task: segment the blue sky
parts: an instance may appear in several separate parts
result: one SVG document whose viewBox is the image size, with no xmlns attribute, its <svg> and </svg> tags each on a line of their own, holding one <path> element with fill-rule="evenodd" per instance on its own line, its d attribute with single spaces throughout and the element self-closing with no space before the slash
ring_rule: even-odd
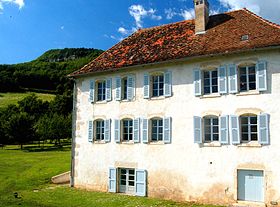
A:
<svg viewBox="0 0 280 207">
<path fill-rule="evenodd" d="M 139 28 L 145 28 L 178 21 L 193 18 L 194 14 L 193 9 L 193 0 L 0 0 L 0 64 L 10 64 L 31 61 L 39 56 L 49 49 L 78 47 L 93 48 L 106 50 Z M 279 24 L 280 22 L 280 0 L 209 0 L 210 6 L 211 14 L 247 7 L 252 11 L 263 17 Z"/>
</svg>

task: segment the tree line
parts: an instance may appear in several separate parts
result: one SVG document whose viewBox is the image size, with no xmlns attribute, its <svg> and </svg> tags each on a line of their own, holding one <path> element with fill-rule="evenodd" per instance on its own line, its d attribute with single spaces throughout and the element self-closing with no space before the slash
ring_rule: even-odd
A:
<svg viewBox="0 0 280 207">
<path fill-rule="evenodd" d="M 29 143 L 36 141 L 43 141 L 50 140 L 56 144 L 60 144 L 60 139 L 71 138 L 71 118 L 72 102 L 72 98 L 71 94 L 66 94 L 61 95 L 57 95 L 53 100 L 49 102 L 40 100 L 35 94 L 32 94 L 23 99 L 24 100 L 18 101 L 18 105 L 10 105 L 6 108 L 0 109 L 0 144 L 17 144 L 21 145 Z"/>
</svg>

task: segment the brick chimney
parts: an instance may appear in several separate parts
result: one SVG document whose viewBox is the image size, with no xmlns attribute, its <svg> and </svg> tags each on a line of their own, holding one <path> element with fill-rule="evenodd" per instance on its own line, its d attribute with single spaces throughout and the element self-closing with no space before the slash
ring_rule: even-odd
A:
<svg viewBox="0 0 280 207">
<path fill-rule="evenodd" d="M 203 34 L 206 32 L 206 28 L 209 18 L 209 4 L 207 0 L 194 0 L 195 8 L 195 33 L 198 34 Z"/>
</svg>

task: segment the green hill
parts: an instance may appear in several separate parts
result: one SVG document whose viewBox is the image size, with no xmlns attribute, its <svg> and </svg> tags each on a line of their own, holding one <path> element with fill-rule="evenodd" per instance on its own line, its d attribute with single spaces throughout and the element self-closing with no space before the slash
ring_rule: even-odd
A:
<svg viewBox="0 0 280 207">
<path fill-rule="evenodd" d="M 67 48 L 63 49 L 56 49 L 50 50 L 46 52 L 35 60 L 29 62 L 17 64 L 9 65 L 0 65 L 0 92 L 19 92 L 24 91 L 47 92 L 53 92 L 63 93 L 68 87 L 72 87 L 66 75 L 82 67 L 86 64 L 100 55 L 104 51 L 96 49 L 76 48 Z"/>
</svg>

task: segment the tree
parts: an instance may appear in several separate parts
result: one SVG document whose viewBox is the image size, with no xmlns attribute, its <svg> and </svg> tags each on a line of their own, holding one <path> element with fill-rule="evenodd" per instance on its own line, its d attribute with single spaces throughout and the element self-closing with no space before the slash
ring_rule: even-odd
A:
<svg viewBox="0 0 280 207">
<path fill-rule="evenodd" d="M 16 143 L 21 145 L 21 150 L 24 143 L 25 144 L 33 140 L 35 136 L 34 130 L 33 127 L 33 121 L 31 117 L 26 113 L 24 112 L 19 112 L 21 113 L 16 113 L 11 115 L 6 124 L 7 124 L 6 132 L 10 138 L 11 139 Z"/>
<path fill-rule="evenodd" d="M 49 115 L 45 115 L 40 118 L 35 125 L 35 130 L 39 137 L 40 135 L 40 140 L 50 140 L 55 141 L 56 144 L 60 144 L 60 140 L 63 139 L 72 137 L 71 136 L 71 115 L 65 116 L 56 113 Z"/>
</svg>

